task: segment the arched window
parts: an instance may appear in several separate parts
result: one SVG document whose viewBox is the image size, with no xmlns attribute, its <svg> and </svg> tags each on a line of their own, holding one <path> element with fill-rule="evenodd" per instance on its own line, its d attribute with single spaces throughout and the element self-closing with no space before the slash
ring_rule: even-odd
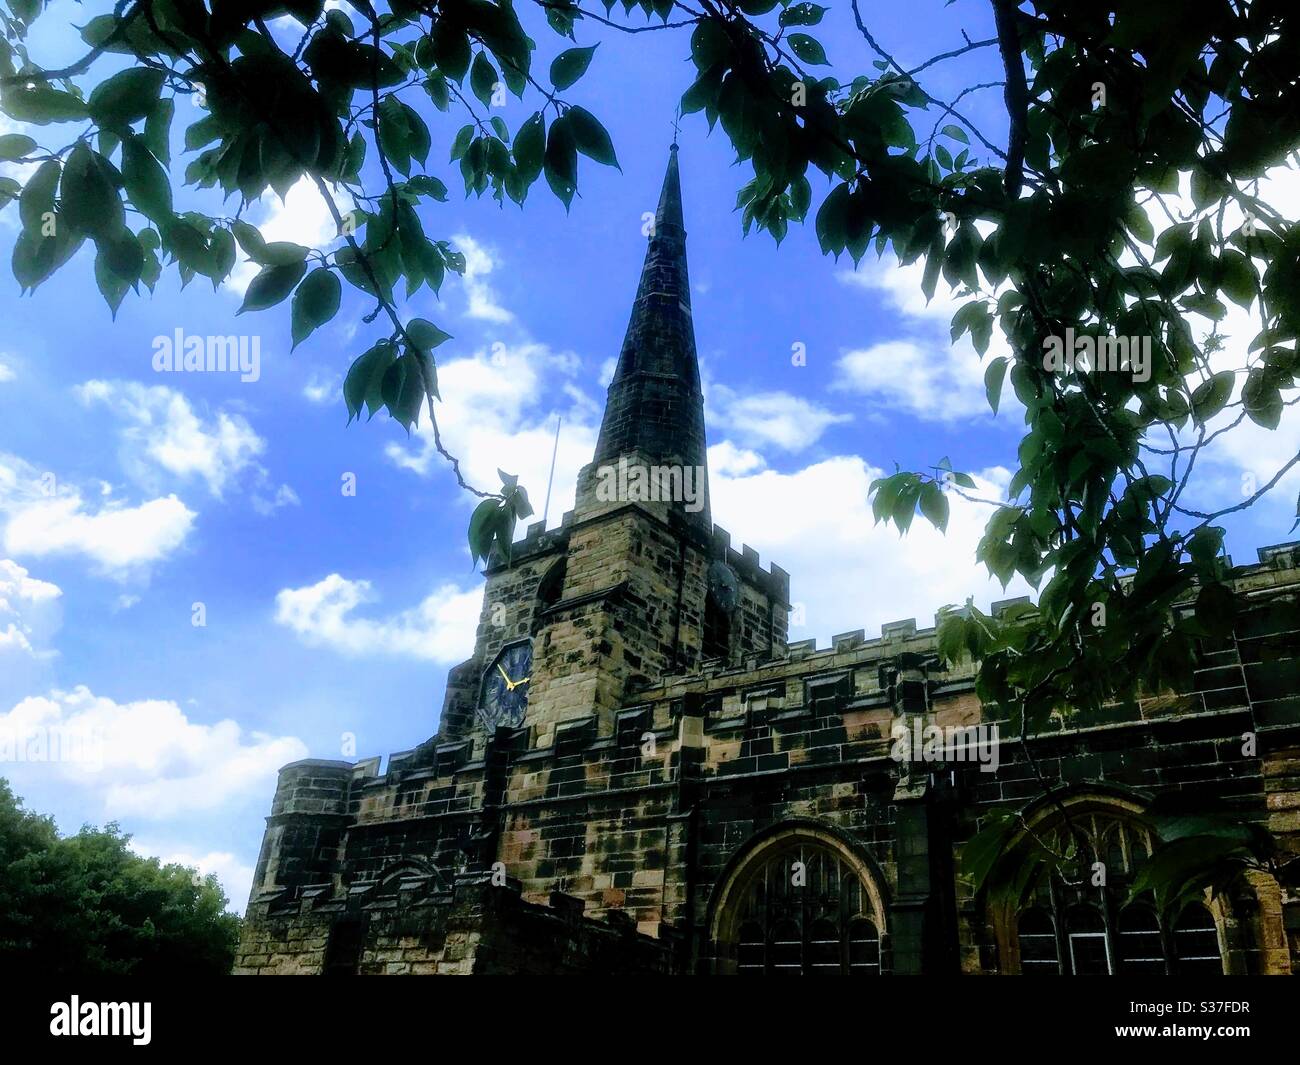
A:
<svg viewBox="0 0 1300 1065">
<path fill-rule="evenodd" d="M 1034 826 L 1035 836 L 1056 854 L 1070 856 L 1048 879 L 1030 901 L 1015 914 L 1014 935 L 1018 948 L 1020 973 L 1031 974 L 1103 975 L 1121 973 L 1160 975 L 1172 972 L 1223 972 L 1223 964 L 1214 920 L 1203 905 L 1188 907 L 1173 929 L 1163 927 L 1154 909 L 1144 900 L 1128 901 L 1137 870 L 1151 855 L 1155 838 L 1131 811 L 1098 803 L 1077 806 L 1068 820 L 1055 818 Z"/>
<path fill-rule="evenodd" d="M 713 929 L 719 960 L 719 971 L 748 975 L 875 975 L 881 972 L 881 901 L 868 872 L 838 841 L 817 838 L 818 833 L 789 830 L 762 843 L 718 890 Z"/>
<path fill-rule="evenodd" d="M 1173 936 L 1174 940 L 1175 970 L 1179 975 L 1223 975 L 1223 967 L 1216 924 L 1209 910 L 1201 904 L 1193 903 L 1184 910 L 1175 924 Z"/>
</svg>

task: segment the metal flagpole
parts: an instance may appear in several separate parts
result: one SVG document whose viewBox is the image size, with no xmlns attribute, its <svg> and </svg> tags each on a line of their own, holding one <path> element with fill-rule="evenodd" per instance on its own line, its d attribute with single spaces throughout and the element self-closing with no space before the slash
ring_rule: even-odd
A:
<svg viewBox="0 0 1300 1065">
<path fill-rule="evenodd" d="M 553 448 L 552 460 L 550 468 L 543 518 L 543 529 L 545 528 L 549 513 L 549 504 L 551 495 L 553 479 L 558 449 L 558 442 L 562 417 L 563 416 L 557 415 L 557 423 Z"/>
</svg>

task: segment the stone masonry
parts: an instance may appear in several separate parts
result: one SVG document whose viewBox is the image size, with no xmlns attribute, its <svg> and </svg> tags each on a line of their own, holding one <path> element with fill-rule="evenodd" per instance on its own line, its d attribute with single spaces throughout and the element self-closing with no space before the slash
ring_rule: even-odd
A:
<svg viewBox="0 0 1300 1065">
<path fill-rule="evenodd" d="M 993 741 L 997 769 L 967 759 L 896 757 L 896 727 L 996 725 L 975 694 L 972 664 L 949 666 L 937 657 L 935 631 L 908 620 L 885 625 L 879 638 L 844 632 L 827 647 L 788 642 L 789 576 L 710 522 L 708 507 L 689 511 L 680 500 L 599 499 L 595 486 L 601 465 L 704 465 L 704 423 L 689 296 L 677 154 L 674 148 L 594 459 L 581 475 L 576 507 L 555 530 L 532 525 L 508 561 L 490 561 L 473 657 L 450 671 L 438 733 L 412 750 L 359 762 L 308 760 L 283 767 L 267 824 L 236 968 L 237 973 L 363 974 L 843 972 L 861 974 L 1174 971 L 1300 972 L 1300 898 L 1264 876 L 1167 927 L 1126 904 L 1118 889 L 1085 896 L 1054 886 L 1027 910 L 1005 913 L 972 895 L 959 852 L 991 808 L 1023 809 L 1025 823 L 1050 836 L 1059 804 L 1038 802 L 1041 772 L 1080 825 L 1088 825 L 1120 888 L 1152 846 L 1145 811 L 1158 796 L 1177 794 L 1198 811 L 1233 814 L 1265 826 L 1288 852 L 1300 857 L 1300 544 L 1266 547 L 1237 580 L 1252 601 L 1233 639 L 1203 646 L 1193 691 L 1155 693 L 1088 718 L 1074 714 L 1028 740 L 1034 765 L 1006 732 Z M 477 713 L 499 652 L 524 641 L 532 650 L 523 725 L 489 731 Z"/>
</svg>

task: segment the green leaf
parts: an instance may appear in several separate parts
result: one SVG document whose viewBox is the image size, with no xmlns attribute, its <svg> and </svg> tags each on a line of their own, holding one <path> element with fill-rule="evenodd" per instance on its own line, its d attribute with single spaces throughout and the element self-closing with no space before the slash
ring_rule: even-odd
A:
<svg viewBox="0 0 1300 1065">
<path fill-rule="evenodd" d="M 450 95 L 445 78 L 435 75 L 427 79 L 423 84 L 424 89 L 438 110 L 444 112 L 448 111 L 450 106 Z"/>
<path fill-rule="evenodd" d="M 39 230 L 23 230 L 15 241 L 12 257 L 12 268 L 15 279 L 24 291 L 35 288 L 72 257 L 84 242 L 84 237 L 74 232 L 71 226 L 57 223 L 53 236 L 43 237 Z"/>
<path fill-rule="evenodd" d="M 265 262 L 266 243 L 259 230 L 250 224 L 237 219 L 231 224 L 231 229 L 236 240 L 249 259 L 255 262 L 261 263 Z"/>
<path fill-rule="evenodd" d="M 378 111 L 377 136 L 380 149 L 391 164 L 405 176 L 409 174 L 410 168 L 409 129 L 402 103 L 394 94 L 381 101 Z"/>
<path fill-rule="evenodd" d="M 1203 425 L 1223 409 L 1230 398 L 1235 380 L 1235 373 L 1231 371 L 1222 371 L 1200 385 L 1193 392 L 1191 400 L 1193 418 L 1199 424 Z"/>
<path fill-rule="evenodd" d="M 458 132 L 453 141 L 450 153 L 450 160 L 454 161 L 462 158 L 473 140 L 475 133 L 475 127 L 471 124 L 465 124 Z"/>
<path fill-rule="evenodd" d="M 101 258 L 108 269 L 129 287 L 135 284 L 139 279 L 143 263 L 143 251 L 139 241 L 134 234 L 125 228 L 109 238 L 99 240 L 97 261 Z"/>
<path fill-rule="evenodd" d="M 486 108 L 491 106 L 494 87 L 498 81 L 497 71 L 481 50 L 475 57 L 470 72 L 470 83 L 472 92 Z"/>
<path fill-rule="evenodd" d="M 405 116 L 407 128 L 407 145 L 412 159 L 420 162 L 422 166 L 426 163 L 432 143 L 430 132 L 426 124 L 417 112 L 407 104 L 403 103 L 402 108 Z"/>
<path fill-rule="evenodd" d="M 341 282 L 334 272 L 321 266 L 308 274 L 294 293 L 291 309 L 292 350 L 316 329 L 330 321 L 339 310 L 341 299 Z"/>
<path fill-rule="evenodd" d="M 25 157 L 38 147 L 35 140 L 23 134 L 7 134 L 0 137 L 0 161 L 11 161 Z"/>
<path fill-rule="evenodd" d="M 1186 549 L 1194 561 L 1202 568 L 1208 568 L 1216 561 L 1222 549 L 1225 529 L 1215 526 L 1206 526 L 1196 530 L 1186 543 Z"/>
<path fill-rule="evenodd" d="M 1241 397 L 1244 409 L 1248 417 L 1257 424 L 1270 430 L 1278 427 L 1284 407 L 1279 387 L 1270 372 L 1264 369 L 1256 368 L 1251 371 L 1243 388 Z"/>
<path fill-rule="evenodd" d="M 939 483 L 935 481 L 928 481 L 921 490 L 919 503 L 922 514 L 937 528 L 942 532 L 946 531 L 946 527 L 949 517 L 949 502 Z"/>
<path fill-rule="evenodd" d="M 779 17 L 779 25 L 783 26 L 802 25 L 807 26 L 819 24 L 828 8 L 810 2 L 800 2 L 792 5 L 784 10 Z"/>
<path fill-rule="evenodd" d="M 383 404 L 381 386 L 385 373 L 394 360 L 396 352 L 393 343 L 383 339 L 354 361 L 345 378 L 343 388 L 345 401 L 349 415 L 348 423 L 359 416 L 363 404 L 372 418 Z"/>
<path fill-rule="evenodd" d="M 160 101 L 147 115 L 143 134 L 146 145 L 152 154 L 165 166 L 170 164 L 170 131 L 175 109 L 175 101 L 171 97 Z"/>
<path fill-rule="evenodd" d="M 208 276 L 214 281 L 214 288 L 222 283 L 228 277 L 236 262 L 236 245 L 232 234 L 227 230 L 218 228 L 212 232 L 210 240 L 210 255 L 211 261 Z"/>
<path fill-rule="evenodd" d="M 829 65 L 825 52 L 821 43 L 811 36 L 801 33 L 793 33 L 787 39 L 791 48 L 801 61 L 810 65 Z"/>
<path fill-rule="evenodd" d="M 306 271 L 306 264 L 301 262 L 290 264 L 264 267 L 249 284 L 244 300 L 236 314 L 267 309 L 283 301 L 297 285 Z"/>
<path fill-rule="evenodd" d="M 161 225 L 165 224 L 173 218 L 172 193 L 170 182 L 164 169 L 147 147 L 143 138 L 131 132 L 124 140 L 122 147 L 122 174 L 127 195 L 134 206 L 149 219 Z"/>
<path fill-rule="evenodd" d="M 151 113 L 161 103 L 160 96 L 165 76 L 164 71 L 151 67 L 138 66 L 125 69 L 97 86 L 91 94 L 87 106 L 90 117 L 101 126 L 121 133 L 128 126 Z"/>
<path fill-rule="evenodd" d="M 499 500 L 495 498 L 487 498 L 477 505 L 471 517 L 468 530 L 468 539 L 473 562 L 475 566 L 480 559 L 487 560 L 490 554 L 495 532 L 496 514 L 501 509 Z"/>
<path fill-rule="evenodd" d="M 432 323 L 422 318 L 415 318 L 405 328 L 408 339 L 421 351 L 426 354 L 453 337 Z"/>
<path fill-rule="evenodd" d="M 121 178 L 110 162 L 81 142 L 72 150 L 65 165 L 60 188 L 60 201 L 63 218 L 77 230 L 91 236 L 108 236 L 120 230 L 124 223 L 124 209 L 118 193 Z"/>
<path fill-rule="evenodd" d="M 1218 285 L 1233 301 L 1248 309 L 1258 292 L 1258 279 L 1254 268 L 1247 257 L 1239 252 L 1228 250 L 1223 253 L 1218 265 Z"/>
<path fill-rule="evenodd" d="M 94 263 L 94 275 L 99 289 L 109 307 L 114 320 L 126 293 L 130 290 L 132 282 L 120 275 L 113 265 L 114 253 L 112 240 L 102 241 Z M 117 256 L 118 265 L 126 266 L 125 252 Z M 138 279 L 139 272 L 138 264 L 135 273 Z M 141 256 L 139 266 L 143 261 Z"/>
<path fill-rule="evenodd" d="M 558 55 L 551 65 L 549 74 L 551 82 L 557 90 L 567 89 L 580 79 L 589 67 L 597 45 L 568 49 Z"/>
<path fill-rule="evenodd" d="M 545 122 L 540 112 L 536 112 L 520 126 L 514 138 L 513 151 L 516 167 L 525 185 L 531 184 L 541 172 L 545 148 Z"/>
<path fill-rule="evenodd" d="M 87 118 L 86 105 L 80 98 L 69 92 L 54 89 L 46 85 L 39 84 L 32 87 L 12 88 L 0 96 L 0 110 L 15 120 L 38 125 L 45 125 L 55 122 L 80 121 Z"/>
<path fill-rule="evenodd" d="M 425 381 L 418 356 L 406 352 L 387 367 L 381 382 L 381 396 L 391 416 L 409 432 L 413 425 L 418 425 L 419 411 L 427 393 Z"/>
<path fill-rule="evenodd" d="M 440 179 L 427 175 L 418 175 L 406 183 L 406 187 L 413 191 L 443 203 L 448 202 L 448 191 L 446 186 Z"/>
<path fill-rule="evenodd" d="M 575 106 L 569 109 L 566 114 L 577 150 L 597 162 L 620 169 L 611 140 L 608 133 L 597 119 L 583 108 Z"/>
<path fill-rule="evenodd" d="M 471 52 L 469 40 L 463 28 L 454 24 L 450 18 L 442 17 L 435 21 L 431 34 L 433 55 L 440 73 L 460 83 L 469 67 Z"/>
<path fill-rule="evenodd" d="M 552 123 L 548 135 L 544 158 L 544 168 L 547 181 L 557 198 L 568 208 L 576 191 L 577 171 L 577 152 L 567 113 Z"/>
<path fill-rule="evenodd" d="M 47 216 L 53 216 L 58 185 L 61 173 L 59 160 L 51 159 L 41 164 L 25 186 L 19 200 L 20 220 L 24 229 L 39 238 Z"/>
<path fill-rule="evenodd" d="M 984 378 L 987 399 L 994 414 L 998 413 L 1001 393 L 1005 377 L 1009 364 L 1008 357 L 1000 356 L 991 361 L 985 371 Z"/>
</svg>

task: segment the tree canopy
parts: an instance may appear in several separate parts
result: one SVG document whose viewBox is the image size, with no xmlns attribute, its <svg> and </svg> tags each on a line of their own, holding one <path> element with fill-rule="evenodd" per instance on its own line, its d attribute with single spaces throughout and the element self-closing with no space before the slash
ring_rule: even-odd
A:
<svg viewBox="0 0 1300 1065">
<path fill-rule="evenodd" d="M 0 179 L 0 197 L 15 202 L 22 227 L 11 266 L 21 288 L 33 290 L 85 245 L 93 246 L 96 280 L 110 306 L 157 283 L 164 269 L 221 284 L 241 254 L 260 266 L 240 313 L 288 305 L 295 345 L 337 314 L 344 283 L 374 299 L 368 348 L 355 354 L 342 388 L 350 418 L 386 409 L 408 431 L 427 409 L 437 446 L 462 486 L 484 498 L 469 529 L 474 557 L 509 551 L 515 520 L 531 510 L 523 490 L 507 475 L 499 492 L 468 485 L 438 433 L 436 350 L 449 336 L 432 321 L 401 319 L 393 293 L 435 289 L 466 262 L 446 238 L 447 166 L 458 168 L 464 193 L 523 204 L 539 179 L 567 206 L 579 185 L 579 158 L 616 167 L 616 149 L 596 114 L 566 98 L 614 36 L 643 32 L 678 33 L 695 72 L 679 108 L 724 131 L 748 177 L 737 193 L 738 225 L 782 239 L 791 224 L 811 224 L 826 255 L 860 260 L 870 249 L 922 264 L 926 297 L 944 280 L 964 296 L 951 336 L 972 336 L 994 411 L 1009 385 L 1025 415 L 1017 468 L 1005 499 L 994 500 L 978 558 L 1004 583 L 1018 574 L 1040 589 L 1036 609 L 995 618 L 956 608 L 940 630 L 943 654 L 979 660 L 978 694 L 1028 727 L 1055 710 L 1094 707 L 1150 687 L 1189 683 L 1198 641 L 1230 633 L 1238 603 L 1223 551 L 1224 518 L 1263 499 L 1300 459 L 1300 452 L 1220 509 L 1196 509 L 1198 457 L 1219 438 L 1250 426 L 1294 432 L 1300 322 L 1300 231 L 1270 199 L 1270 175 L 1294 157 L 1300 135 L 1300 17 L 1290 0 L 1190 0 L 1167 6 L 1144 0 L 971 0 L 953 7 L 946 50 L 905 65 L 851 0 L 863 69 L 833 70 L 819 32 L 827 6 L 771 0 L 605 0 L 602 9 L 568 0 L 349 0 L 326 11 L 322 0 L 120 0 L 85 23 L 83 58 L 53 70 L 25 47 L 44 0 L 9 0 L 0 52 L 0 110 L 39 132 L 0 137 L 0 158 L 29 164 L 26 180 Z M 906 530 L 917 513 L 943 529 L 950 492 L 971 492 L 975 481 L 938 456 L 930 469 L 896 472 L 871 486 L 876 517 Z M 240 216 L 249 203 L 307 179 L 332 211 L 339 238 L 327 249 L 270 241 Z M 1001 76 L 944 99 L 926 87 L 938 64 L 986 49 Z M 1001 93 L 1006 129 L 985 132 L 963 107 L 975 92 Z M 1218 328 L 1232 304 L 1249 310 L 1258 327 L 1231 357 Z M 1150 354 L 1146 367 L 1100 365 L 1121 339 Z M 494 109 L 507 92 L 536 108 L 512 129 Z M 183 133 L 170 129 L 182 96 L 205 110 Z M 220 190 L 228 215 L 192 206 L 203 189 Z M 961 27 L 968 13 L 994 32 L 974 40 Z"/>
<path fill-rule="evenodd" d="M 25 809 L 5 779 L 0 779 L 0 964 L 27 977 L 222 975 L 233 965 L 239 919 L 226 911 L 227 899 L 215 876 L 201 877 L 192 869 L 140 856 L 129 849 L 130 838 L 113 823 L 100 830 L 84 826 L 77 834 L 61 839 L 52 819 Z"/>
</svg>

